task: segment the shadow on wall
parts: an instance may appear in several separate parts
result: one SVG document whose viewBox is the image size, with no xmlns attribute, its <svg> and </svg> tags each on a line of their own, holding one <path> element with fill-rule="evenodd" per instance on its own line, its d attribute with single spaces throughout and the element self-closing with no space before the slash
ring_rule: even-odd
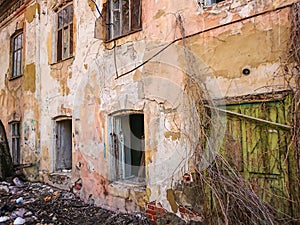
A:
<svg viewBox="0 0 300 225">
<path fill-rule="evenodd" d="M 10 154 L 9 147 L 8 143 L 4 126 L 1 120 L 0 121 L 0 180 L 3 180 L 12 175 L 13 175 L 13 166 L 12 159 Z"/>
</svg>

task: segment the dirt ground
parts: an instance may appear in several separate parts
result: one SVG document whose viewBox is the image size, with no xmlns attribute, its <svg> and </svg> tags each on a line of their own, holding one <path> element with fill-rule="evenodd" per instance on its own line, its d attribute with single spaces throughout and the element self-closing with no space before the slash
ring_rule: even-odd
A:
<svg viewBox="0 0 300 225">
<path fill-rule="evenodd" d="M 21 182 L 20 180 L 14 180 L 17 182 L 0 182 L 0 224 L 24 224 L 28 225 L 33 224 L 47 225 L 54 224 L 62 224 L 66 225 L 73 224 L 79 224 L 81 225 L 92 224 L 111 225 L 109 224 L 122 225 L 146 225 L 150 224 L 143 214 L 125 214 L 118 212 L 111 211 L 89 204 L 83 202 L 72 193 L 67 191 L 60 190 L 40 183 Z"/>
</svg>

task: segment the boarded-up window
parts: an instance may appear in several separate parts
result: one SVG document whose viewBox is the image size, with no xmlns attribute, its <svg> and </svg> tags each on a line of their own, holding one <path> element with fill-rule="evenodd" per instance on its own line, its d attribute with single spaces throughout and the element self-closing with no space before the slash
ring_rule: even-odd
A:
<svg viewBox="0 0 300 225">
<path fill-rule="evenodd" d="M 107 40 L 111 40 L 118 37 L 140 30 L 142 25 L 141 22 L 141 0 L 110 0 L 108 5 L 107 22 Z"/>
<path fill-rule="evenodd" d="M 67 58 L 71 57 L 73 54 L 73 5 L 68 5 L 68 6 L 58 12 L 58 16 L 57 21 L 58 22 L 57 27 L 57 60 L 58 62 Z"/>
<path fill-rule="evenodd" d="M 19 76 L 23 74 L 23 51 L 23 31 L 18 31 L 11 39 L 11 47 L 12 67 L 11 71 L 12 71 L 11 77 L 15 77 Z"/>
</svg>

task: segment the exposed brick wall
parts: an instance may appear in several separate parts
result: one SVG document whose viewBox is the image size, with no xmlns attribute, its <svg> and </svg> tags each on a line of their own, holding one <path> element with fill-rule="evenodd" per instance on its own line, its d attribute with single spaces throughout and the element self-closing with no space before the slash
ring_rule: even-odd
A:
<svg viewBox="0 0 300 225">
<path fill-rule="evenodd" d="M 203 217 L 198 213 L 193 210 L 188 209 L 182 206 L 179 206 L 179 211 L 182 219 L 184 219 L 186 221 L 194 221 L 201 222 L 203 221 Z"/>
<path fill-rule="evenodd" d="M 155 201 L 147 204 L 146 214 L 148 218 L 151 222 L 154 225 L 158 224 L 157 223 L 157 219 L 163 217 L 167 212 L 167 210 L 162 207 L 161 203 Z"/>
<path fill-rule="evenodd" d="M 157 225 L 157 221 L 162 218 L 168 213 L 167 210 L 162 207 L 161 203 L 155 201 L 147 204 L 146 214 L 148 218 L 153 225 Z M 186 208 L 182 206 L 179 206 L 179 210 L 181 218 L 186 221 L 190 221 L 201 222 L 203 221 L 203 216 L 191 209 Z M 167 223 L 168 225 L 168 220 Z"/>
</svg>

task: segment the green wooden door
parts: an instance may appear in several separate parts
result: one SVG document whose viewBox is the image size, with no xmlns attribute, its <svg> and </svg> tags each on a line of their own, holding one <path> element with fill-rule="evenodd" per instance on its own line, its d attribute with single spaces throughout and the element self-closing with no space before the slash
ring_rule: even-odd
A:
<svg viewBox="0 0 300 225">
<path fill-rule="evenodd" d="M 240 116 L 227 113 L 227 131 L 222 154 L 224 154 L 232 166 L 239 170 L 242 174 L 250 183 L 254 190 L 264 202 L 270 203 L 274 208 L 283 213 L 293 215 L 293 210 L 291 198 L 291 193 L 293 188 L 291 188 L 294 171 L 297 167 L 293 168 L 296 159 L 294 156 L 291 141 L 291 130 L 280 127 L 270 123 L 253 120 Z M 290 122 L 290 117 L 289 112 L 292 98 L 288 97 L 284 99 L 276 101 L 249 103 L 234 105 L 227 105 L 225 109 L 237 114 L 241 114 L 252 117 L 280 124 L 288 125 Z"/>
</svg>

